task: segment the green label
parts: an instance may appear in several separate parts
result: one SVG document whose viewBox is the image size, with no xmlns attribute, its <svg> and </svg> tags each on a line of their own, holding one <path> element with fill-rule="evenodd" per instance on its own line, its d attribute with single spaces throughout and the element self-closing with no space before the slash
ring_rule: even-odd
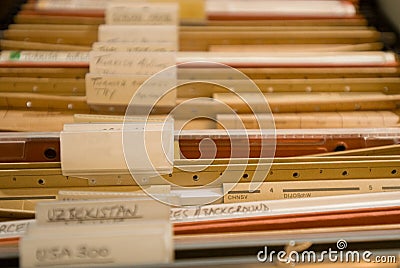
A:
<svg viewBox="0 0 400 268">
<path fill-rule="evenodd" d="M 20 59 L 21 53 L 20 51 L 11 51 L 10 56 L 10 60 L 18 60 Z"/>
</svg>

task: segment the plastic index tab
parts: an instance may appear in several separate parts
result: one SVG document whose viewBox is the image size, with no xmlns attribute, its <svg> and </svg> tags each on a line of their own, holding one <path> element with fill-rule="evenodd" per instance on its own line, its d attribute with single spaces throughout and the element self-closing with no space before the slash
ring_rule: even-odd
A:
<svg viewBox="0 0 400 268">
<path fill-rule="evenodd" d="M 65 176 L 76 175 L 74 176 L 107 175 L 125 174 L 129 172 L 135 176 L 154 176 L 171 173 L 173 168 L 174 146 L 173 120 L 161 121 L 147 121 L 138 119 L 138 121 L 130 122 L 123 124 L 77 124 L 65 125 L 63 130 L 60 135 L 61 147 L 62 171 Z"/>
</svg>

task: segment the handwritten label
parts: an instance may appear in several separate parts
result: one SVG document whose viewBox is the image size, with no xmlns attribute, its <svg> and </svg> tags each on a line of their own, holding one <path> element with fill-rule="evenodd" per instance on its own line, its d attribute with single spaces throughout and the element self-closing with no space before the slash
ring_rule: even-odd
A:
<svg viewBox="0 0 400 268">
<path fill-rule="evenodd" d="M 178 50 L 177 44 L 173 42 L 153 43 L 144 43 L 138 42 L 140 43 L 130 42 L 97 42 L 93 44 L 92 49 L 93 51 L 112 52 L 173 52 Z"/>
<path fill-rule="evenodd" d="M 106 24 L 123 25 L 178 25 L 178 3 L 138 3 L 134 4 L 130 3 L 125 3 L 123 4 L 111 4 L 107 7 L 106 12 Z"/>
<path fill-rule="evenodd" d="M 89 52 L 72 52 L 74 51 L 69 52 L 47 51 L 1 51 L 0 61 L 4 62 L 5 61 L 31 62 L 59 62 L 80 63 L 89 63 Z"/>
<path fill-rule="evenodd" d="M 48 10 L 55 9 L 60 10 L 64 9 L 71 10 L 77 9 L 82 10 L 86 9 L 95 10 L 105 10 L 110 2 L 117 2 L 132 3 L 132 0 L 124 0 L 126 1 L 118 0 L 56 0 L 58 1 L 50 0 L 37 0 L 36 4 L 36 8 L 40 10 Z M 155 3 L 164 2 L 175 2 L 179 3 L 180 19 L 183 21 L 191 23 L 204 23 L 206 20 L 205 4 L 205 0 L 149 0 L 145 2 L 157 2 Z"/>
<path fill-rule="evenodd" d="M 114 205 L 110 206 L 104 206 L 95 208 L 75 207 L 65 209 L 61 208 L 55 208 L 48 211 L 48 215 L 47 222 L 63 222 L 67 223 L 71 221 L 81 222 L 88 221 L 101 221 L 105 220 L 120 221 L 131 219 L 142 218 L 142 216 L 137 214 L 137 206 L 132 207 L 128 207 L 123 205 Z"/>
<path fill-rule="evenodd" d="M 90 53 L 90 72 L 98 74 L 120 74 L 151 75 L 176 64 L 175 53 L 169 52 L 164 53 L 162 52 L 146 52 L 140 53 L 118 52 L 96 52 L 94 51 Z"/>
<path fill-rule="evenodd" d="M 75 248 L 68 246 L 63 246 L 43 247 L 36 249 L 36 258 L 38 263 L 54 262 L 61 261 L 71 261 L 75 259 L 82 260 L 86 260 L 106 262 L 113 261 L 109 259 L 112 252 L 107 245 L 86 245 L 81 245 Z"/>
<path fill-rule="evenodd" d="M 20 267 L 26 268 L 30 267 L 79 266 L 92 266 L 101 267 L 128 266 L 142 264 L 167 263 L 173 260 L 172 226 L 168 221 L 153 220 L 155 221 L 132 222 L 128 223 L 97 225 L 95 227 L 88 225 L 74 226 L 64 226 L 60 231 L 60 227 L 31 225 L 27 233 L 20 241 Z M 127 245 L 137 245 L 126 250 Z"/>
<path fill-rule="evenodd" d="M 206 220 L 218 218 L 231 217 L 243 216 L 252 215 L 257 215 L 270 211 L 269 206 L 264 202 L 248 202 L 250 203 L 236 204 L 228 204 L 212 205 L 202 206 L 194 208 L 172 208 L 171 210 L 170 217 L 171 221 L 175 222 L 197 220 Z"/>
<path fill-rule="evenodd" d="M 163 204 L 150 198 L 141 198 L 139 197 L 135 199 L 131 198 L 121 199 L 113 199 L 98 201 L 88 200 L 80 201 L 53 202 L 39 203 L 36 208 L 36 217 L 38 224 L 42 225 L 47 224 L 75 224 L 115 222 L 121 222 L 129 220 L 142 219 L 168 219 L 169 208 Z"/>
<path fill-rule="evenodd" d="M 150 25 L 152 26 L 144 25 L 100 25 L 98 31 L 98 42 L 124 42 L 147 43 L 160 43 L 169 42 L 177 44 L 178 42 L 178 31 L 176 26 L 164 25 L 160 26 Z"/>
<path fill-rule="evenodd" d="M 19 221 L 1 222 L 0 225 L 0 238 L 13 237 L 18 237 L 24 234 L 29 225 L 34 221 L 32 220 L 22 220 L 24 221 Z"/>
<path fill-rule="evenodd" d="M 140 94 L 136 97 L 140 97 L 143 105 L 154 106 L 174 107 L 176 104 L 176 91 L 171 91 L 167 94 L 163 94 L 176 85 L 176 79 L 172 76 L 164 79 L 150 80 L 149 81 L 146 86 L 152 89 L 151 91 L 143 90 L 139 93 L 137 91 L 148 78 L 147 76 L 129 75 L 96 75 L 90 73 L 86 75 L 86 95 L 88 104 L 101 105 L 120 105 L 127 106 L 134 94 Z M 155 105 L 155 103 L 160 95 L 164 97 Z"/>
</svg>

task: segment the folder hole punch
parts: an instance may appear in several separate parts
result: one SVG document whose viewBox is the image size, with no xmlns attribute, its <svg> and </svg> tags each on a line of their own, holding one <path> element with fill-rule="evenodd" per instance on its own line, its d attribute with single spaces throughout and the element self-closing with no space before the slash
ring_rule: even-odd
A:
<svg viewBox="0 0 400 268">
<path fill-rule="evenodd" d="M 348 174 L 348 172 L 346 170 L 342 172 L 342 176 L 347 176 Z"/>
<path fill-rule="evenodd" d="M 48 148 L 44 151 L 44 155 L 47 159 L 52 160 L 56 158 L 57 157 L 57 153 L 55 149 L 56 148 Z"/>
<path fill-rule="evenodd" d="M 394 168 L 391 172 L 391 174 L 395 175 L 396 173 L 397 175 L 397 170 L 395 169 Z"/>
<path fill-rule="evenodd" d="M 44 185 L 45 184 L 45 180 L 43 179 L 38 179 L 38 184 L 40 185 Z"/>
<path fill-rule="evenodd" d="M 347 147 L 346 144 L 342 143 L 341 143 L 337 145 L 334 150 L 335 152 L 344 151 L 348 148 Z"/>
<path fill-rule="evenodd" d="M 194 181 L 198 181 L 199 179 L 198 175 L 194 175 L 193 178 Z"/>
<path fill-rule="evenodd" d="M 294 177 L 292 178 L 297 178 L 301 175 L 297 172 L 294 172 L 292 176 Z"/>
<path fill-rule="evenodd" d="M 244 179 L 247 179 L 249 176 L 246 172 L 243 176 Z"/>
</svg>

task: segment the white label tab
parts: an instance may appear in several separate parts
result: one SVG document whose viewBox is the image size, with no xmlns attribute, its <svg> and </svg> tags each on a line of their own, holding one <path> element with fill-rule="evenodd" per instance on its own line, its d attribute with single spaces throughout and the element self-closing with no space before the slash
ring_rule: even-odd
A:
<svg viewBox="0 0 400 268">
<path fill-rule="evenodd" d="M 153 176 L 161 174 L 167 174 L 172 173 L 174 152 L 174 127 L 173 120 L 169 120 L 165 122 L 161 121 L 139 122 L 125 122 L 125 124 L 77 124 L 65 125 L 60 137 L 61 149 L 61 163 L 63 175 L 76 175 L 83 176 L 99 174 L 106 175 L 129 174 L 128 168 L 126 162 L 130 165 L 132 172 Z"/>
<path fill-rule="evenodd" d="M 41 10 L 64 10 L 62 9 L 71 10 L 101 10 L 105 9 L 106 6 L 109 1 L 110 0 L 60 0 L 56 1 L 52 0 L 39 0 L 37 1 L 36 2 L 36 9 Z"/>
<path fill-rule="evenodd" d="M 100 52 L 92 51 L 90 54 L 90 72 L 97 74 L 119 74 L 152 75 L 158 72 L 176 64 L 176 55 L 172 52 L 144 52 L 140 53 L 118 52 Z"/>
<path fill-rule="evenodd" d="M 41 63 L 52 62 L 58 63 L 56 62 L 79 63 L 89 63 L 89 52 L 69 51 L 70 52 L 50 51 L 2 51 L 0 54 L 0 62 L 16 61 L 19 62 L 39 62 Z"/>
<path fill-rule="evenodd" d="M 172 228 L 170 223 L 166 221 L 153 220 L 153 221 L 134 222 L 117 224 L 94 225 L 64 226 L 61 230 L 59 226 L 40 226 L 32 224 L 29 228 L 27 234 L 21 239 L 19 247 L 20 251 L 20 267 L 26 268 L 35 267 L 109 267 L 138 265 L 168 263 L 173 260 L 173 249 Z"/>
<path fill-rule="evenodd" d="M 144 191 L 132 192 L 100 192 L 78 191 L 60 191 L 58 195 L 59 200 L 65 201 L 92 200 L 109 199 L 132 198 L 147 198 L 150 193 L 151 197 L 160 202 L 177 205 L 181 205 L 182 203 L 180 195 L 170 194 L 167 192 L 162 193 L 163 189 L 170 189 L 170 185 L 155 185 L 147 188 L 146 193 Z"/>
<path fill-rule="evenodd" d="M 141 187 L 141 190 L 125 192 L 112 192 L 104 190 L 105 191 L 94 191 L 80 190 L 82 191 L 74 190 L 62 190 L 58 192 L 58 200 L 62 201 L 83 200 L 99 199 L 118 198 L 126 198 L 142 196 L 143 197 L 148 197 L 148 194 L 164 196 L 169 196 L 171 193 L 171 185 L 151 185 L 149 186 L 145 186 Z"/>
<path fill-rule="evenodd" d="M 142 105 L 147 106 L 151 106 L 155 105 L 154 100 L 158 98 L 158 96 L 163 96 L 161 100 L 155 106 L 174 107 L 176 104 L 176 91 L 173 90 L 166 94 L 162 94 L 172 88 L 174 88 L 177 82 L 174 76 L 163 79 L 149 80 L 147 87 L 151 87 L 152 91 L 143 90 L 137 93 L 137 89 L 149 78 L 147 76 L 139 75 L 99 75 L 88 73 L 86 76 L 86 91 L 87 101 L 89 105 L 120 105 L 127 106 L 134 95 L 136 94 L 141 100 Z"/>
<path fill-rule="evenodd" d="M 23 220 L 19 221 L 15 221 L 1 222 L 0 225 L 0 238 L 19 237 L 23 235 L 30 224 L 34 222 L 34 220 Z"/>
<path fill-rule="evenodd" d="M 119 3 L 121 4 L 110 3 L 106 10 L 106 24 L 123 25 L 178 25 L 178 3 Z"/>
<path fill-rule="evenodd" d="M 145 43 L 139 42 L 95 42 L 92 46 L 92 51 L 113 52 L 174 52 L 178 50 L 178 46 L 175 42 L 171 42 L 155 43 L 149 42 Z"/>
<path fill-rule="evenodd" d="M 163 43 L 165 42 L 178 43 L 178 33 L 177 26 L 164 25 L 160 26 L 136 25 L 100 25 L 98 31 L 98 42 L 125 42 L 148 43 Z"/>
</svg>

